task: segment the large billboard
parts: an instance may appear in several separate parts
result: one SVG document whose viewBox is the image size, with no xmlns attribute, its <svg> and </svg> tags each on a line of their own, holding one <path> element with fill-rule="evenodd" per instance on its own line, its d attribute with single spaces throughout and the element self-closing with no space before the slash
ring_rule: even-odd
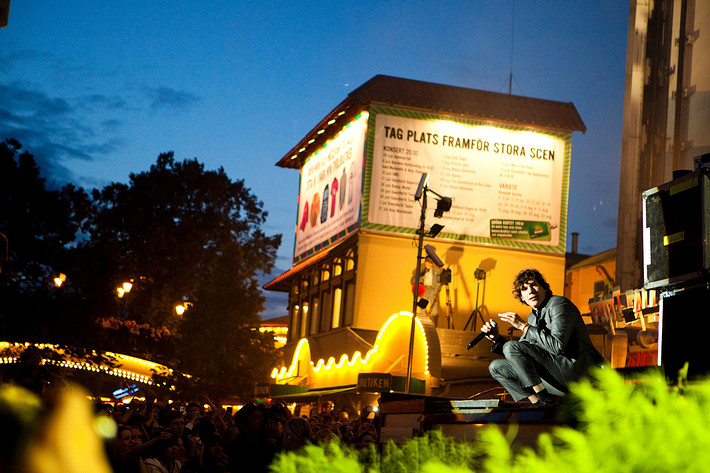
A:
<svg viewBox="0 0 710 473">
<path fill-rule="evenodd" d="M 420 202 L 414 200 L 414 194 L 423 172 L 429 174 L 428 187 L 439 195 L 452 198 L 453 206 L 440 220 L 427 213 L 427 225 L 438 223 L 446 226 L 438 238 L 564 255 L 571 142 L 571 133 L 558 133 L 427 113 L 373 106 L 370 110 L 365 171 L 362 229 L 414 234 L 419 225 L 421 212 Z M 428 205 L 432 210 L 436 205 L 436 195 L 429 195 Z"/>
<path fill-rule="evenodd" d="M 301 169 L 299 200 L 299 211 L 296 232 L 294 254 L 294 264 L 325 249 L 358 229 L 361 207 L 361 201 L 365 135 L 369 115 L 364 111 L 348 124 L 319 150 L 311 155 Z"/>
</svg>

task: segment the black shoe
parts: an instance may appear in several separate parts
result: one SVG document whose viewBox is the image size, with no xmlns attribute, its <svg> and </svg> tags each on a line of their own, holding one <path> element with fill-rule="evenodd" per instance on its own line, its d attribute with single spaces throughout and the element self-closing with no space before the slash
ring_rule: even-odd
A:
<svg viewBox="0 0 710 473">
<path fill-rule="evenodd" d="M 546 396 L 542 396 L 537 403 L 533 403 L 531 407 L 538 409 L 552 408 L 556 408 L 558 404 L 555 401 L 553 397 L 548 395 Z"/>
</svg>

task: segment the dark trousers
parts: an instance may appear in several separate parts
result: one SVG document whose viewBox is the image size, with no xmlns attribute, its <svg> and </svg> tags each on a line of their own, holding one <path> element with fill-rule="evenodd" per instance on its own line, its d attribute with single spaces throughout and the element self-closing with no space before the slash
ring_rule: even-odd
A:
<svg viewBox="0 0 710 473">
<path fill-rule="evenodd" d="M 502 351 L 505 358 L 494 360 L 489 366 L 489 370 L 492 376 L 508 391 L 515 401 L 519 401 L 535 393 L 531 387 L 544 381 L 561 392 L 567 392 L 567 382 L 570 378 L 571 373 L 566 373 L 562 366 L 568 364 L 558 358 L 560 358 L 541 348 L 524 341 L 508 341 L 502 346 Z"/>
</svg>

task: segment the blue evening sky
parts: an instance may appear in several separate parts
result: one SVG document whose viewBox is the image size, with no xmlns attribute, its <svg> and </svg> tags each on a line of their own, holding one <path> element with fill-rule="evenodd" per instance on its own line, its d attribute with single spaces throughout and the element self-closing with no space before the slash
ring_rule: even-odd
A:
<svg viewBox="0 0 710 473">
<path fill-rule="evenodd" d="M 11 0 L 9 26 L 0 29 L 0 140 L 16 138 L 35 156 L 44 176 L 56 186 L 71 182 L 88 190 L 116 182 L 127 182 L 129 174 L 147 171 L 161 152 L 174 151 L 177 160 L 196 158 L 209 169 L 223 168 L 232 180 L 242 179 L 269 211 L 266 233 L 284 235 L 274 276 L 290 267 L 297 214 L 298 171 L 278 168 L 274 164 L 354 89 L 378 74 L 506 93 L 512 64 L 514 94 L 574 103 L 589 130 L 573 134 L 568 232 L 580 232 L 579 252 L 593 254 L 615 247 L 628 11 L 628 2 L 613 0 L 589 1 L 484 0 L 452 1 L 342 1 L 126 0 L 119 2 L 79 0 L 64 1 Z M 270 295 L 266 318 L 287 314 L 284 297 Z"/>
</svg>

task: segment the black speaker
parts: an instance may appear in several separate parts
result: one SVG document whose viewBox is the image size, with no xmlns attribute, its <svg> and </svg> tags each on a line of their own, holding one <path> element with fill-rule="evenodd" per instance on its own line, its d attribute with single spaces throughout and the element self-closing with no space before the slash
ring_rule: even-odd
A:
<svg viewBox="0 0 710 473">
<path fill-rule="evenodd" d="M 704 328 L 707 324 L 707 304 L 710 299 L 710 288 L 706 282 L 698 285 L 662 292 L 659 305 L 659 363 L 663 368 L 666 377 L 673 380 L 677 379 L 678 373 L 688 362 L 688 378 L 706 377 L 710 372 L 710 358 L 707 353 L 707 336 Z"/>
<path fill-rule="evenodd" d="M 710 181 L 707 167 L 699 167 L 694 171 L 657 187 L 643 192 L 643 219 L 644 289 L 677 287 L 699 279 L 706 278 L 710 267 L 710 217 Z"/>
</svg>

